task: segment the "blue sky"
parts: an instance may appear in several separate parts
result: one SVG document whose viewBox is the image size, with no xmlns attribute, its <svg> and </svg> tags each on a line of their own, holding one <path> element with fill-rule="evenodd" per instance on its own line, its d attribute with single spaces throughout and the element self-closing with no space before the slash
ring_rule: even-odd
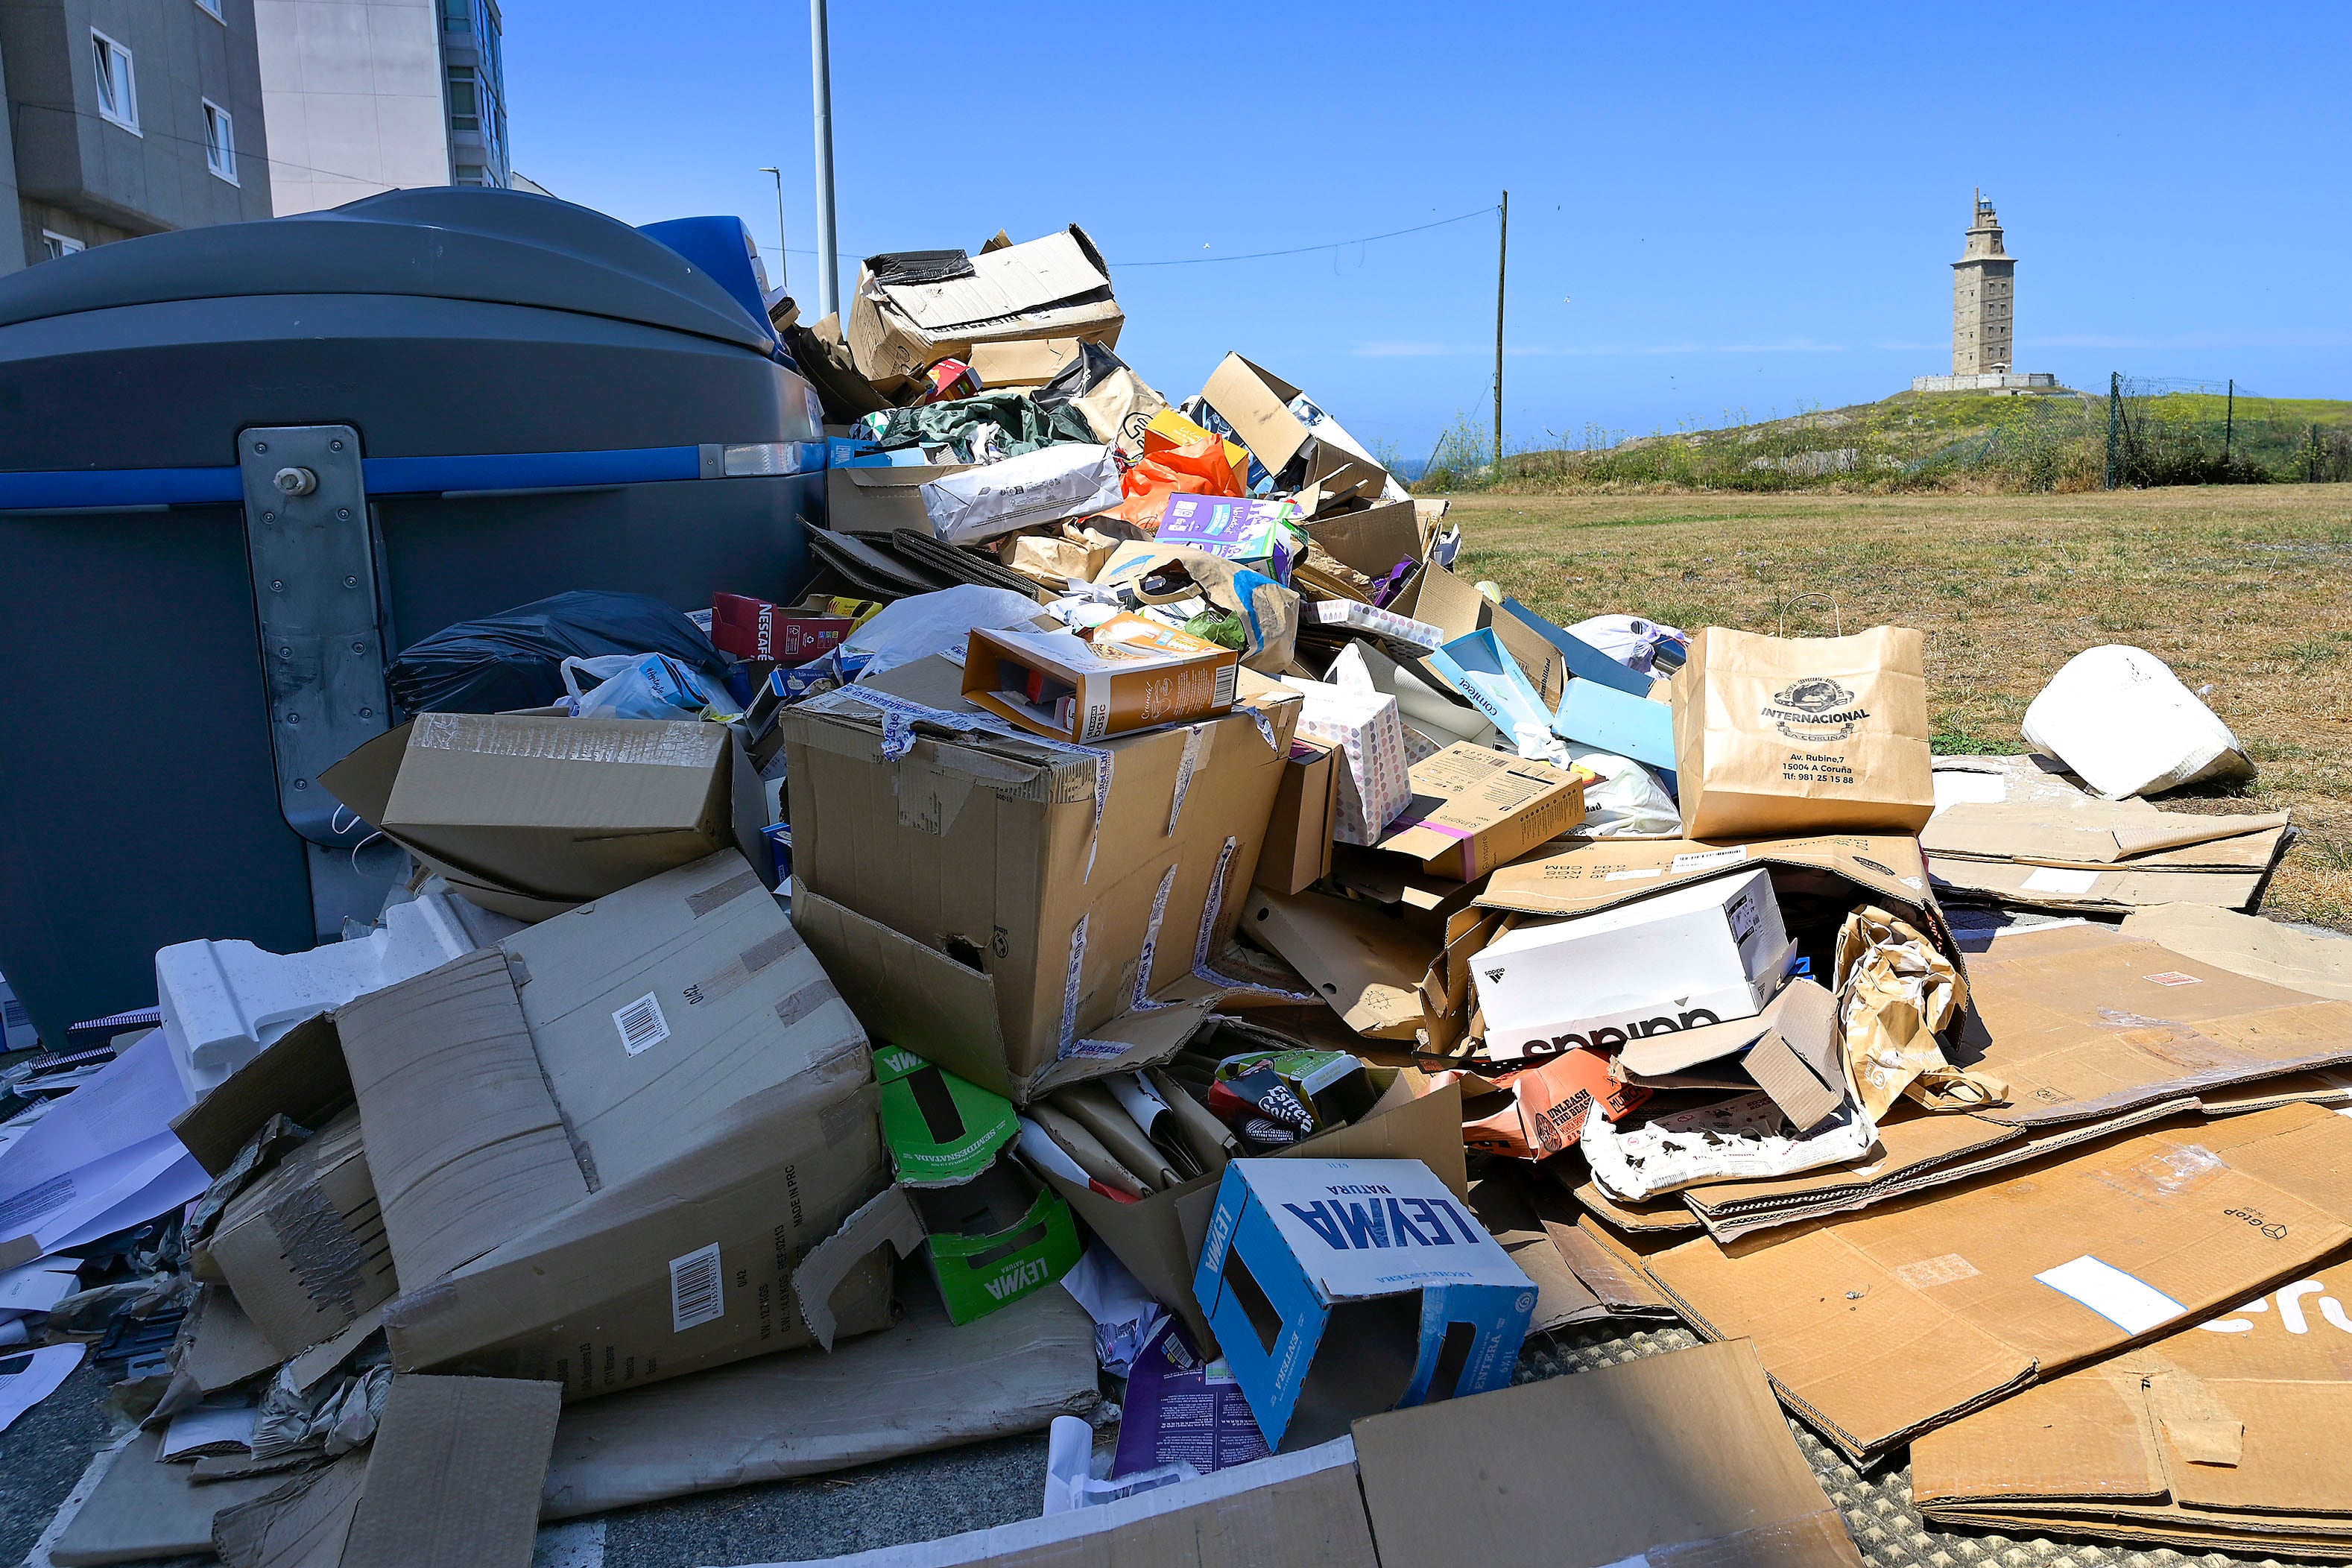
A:
<svg viewBox="0 0 2352 1568">
<path fill-rule="evenodd" d="M 1512 193 L 1505 419 L 1513 445 L 1601 428 L 1628 434 L 1874 399 L 1948 365 L 1949 275 L 1976 185 L 1997 203 L 2018 268 L 2019 367 L 2103 387 L 2107 372 L 2221 380 L 2277 396 L 2352 396 L 2352 196 L 2341 163 L 2352 138 L 2352 6 L 2315 5 L 1654 6 L 1496 4 L 1481 7 L 1312 0 L 1232 8 L 834 0 L 831 35 L 844 289 L 873 250 L 978 245 L 1003 226 L 1022 240 L 1078 220 L 1109 257 L 1129 321 L 1119 352 L 1171 400 L 1186 396 L 1232 348 L 1305 387 L 1360 436 L 1419 456 L 1457 414 L 1491 418 L 1496 192 Z M 738 213 L 774 246 L 775 189 L 760 164 L 782 167 L 795 294 L 814 299 L 808 34 L 803 0 L 507 0 L 507 66 L 515 165 L 556 193 L 636 223 L 703 213 Z M 1423 232 L 1267 260 L 1192 261 L 1350 239 L 1475 213 Z"/>
</svg>

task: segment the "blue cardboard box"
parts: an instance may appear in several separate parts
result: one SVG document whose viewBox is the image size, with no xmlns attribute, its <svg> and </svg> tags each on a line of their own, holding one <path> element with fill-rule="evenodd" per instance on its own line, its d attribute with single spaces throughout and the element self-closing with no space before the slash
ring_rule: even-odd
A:
<svg viewBox="0 0 2352 1568">
<path fill-rule="evenodd" d="M 1424 1163 L 1404 1159 L 1321 1160 L 1297 1158 L 1235 1160 L 1224 1171 L 1192 1289 L 1270 1448 L 1297 1448 L 1341 1436 L 1361 1415 L 1508 1385 L 1536 1302 L 1536 1286 Z"/>
<path fill-rule="evenodd" d="M 1524 605 L 1514 597 L 1505 597 L 1503 606 L 1561 652 L 1570 676 L 1593 682 L 1638 698 L 1645 699 L 1653 679 L 1622 665 L 1602 651 Z"/>
</svg>

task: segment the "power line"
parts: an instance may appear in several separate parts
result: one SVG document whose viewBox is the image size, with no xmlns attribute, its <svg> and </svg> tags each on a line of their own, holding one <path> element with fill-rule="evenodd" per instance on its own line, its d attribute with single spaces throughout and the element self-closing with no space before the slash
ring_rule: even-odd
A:
<svg viewBox="0 0 2352 1568">
<path fill-rule="evenodd" d="M 1138 268 L 1232 262 L 1278 258 L 1343 248 L 1424 231 L 1494 214 L 1498 210 L 1490 205 L 1454 217 L 1368 237 L 1273 251 L 1228 256 L 1210 256 L 1146 261 L 1113 261 L 1111 266 Z"/>
</svg>

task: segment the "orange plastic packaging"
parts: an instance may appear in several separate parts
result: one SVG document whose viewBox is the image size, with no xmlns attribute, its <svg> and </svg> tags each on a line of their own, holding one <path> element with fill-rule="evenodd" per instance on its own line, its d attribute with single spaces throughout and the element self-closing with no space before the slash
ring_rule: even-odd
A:
<svg viewBox="0 0 2352 1568">
<path fill-rule="evenodd" d="M 1124 500 L 1109 514 L 1148 530 L 1155 530 L 1165 509 L 1167 496 L 1177 491 L 1199 495 L 1240 497 L 1245 489 L 1228 459 L 1224 442 L 1212 434 L 1193 442 L 1152 451 L 1127 469 L 1122 479 Z"/>
</svg>

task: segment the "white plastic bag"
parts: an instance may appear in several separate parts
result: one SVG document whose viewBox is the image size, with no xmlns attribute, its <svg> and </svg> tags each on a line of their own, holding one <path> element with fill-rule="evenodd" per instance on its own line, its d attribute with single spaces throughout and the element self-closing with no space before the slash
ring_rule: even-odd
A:
<svg viewBox="0 0 2352 1568">
<path fill-rule="evenodd" d="M 1119 504 L 1123 495 L 1118 468 L 1108 446 L 1063 442 L 921 485 L 921 500 L 937 537 L 949 543 L 976 542 L 1034 525 L 1105 511 Z"/>
<path fill-rule="evenodd" d="M 1688 636 L 1680 629 L 1631 616 L 1613 615 L 1591 617 L 1567 628 L 1570 633 L 1630 669 L 1645 674 L 1653 672 L 1655 653 L 1662 641 L 1686 646 Z"/>
<path fill-rule="evenodd" d="M 2117 800 L 2201 783 L 2252 776 L 2255 770 L 2234 734 L 2157 656 L 2134 647 L 2106 644 L 2078 654 L 2059 671 L 2028 708 L 2022 724 L 2023 738 L 2037 750 L 2062 761 L 2102 798 Z"/>
<path fill-rule="evenodd" d="M 564 658 L 560 670 L 568 695 L 563 703 L 572 717 L 676 720 L 698 718 L 719 704 L 698 675 L 667 655 L 650 653 Z M 598 682 L 584 691 L 579 678 L 583 674 Z"/>
<path fill-rule="evenodd" d="M 1014 591 L 975 584 L 959 585 L 896 601 L 885 606 L 850 635 L 836 649 L 840 669 L 859 678 L 882 673 L 929 656 L 950 654 L 961 658 L 973 628 L 1001 629 L 1027 626 L 1045 611 L 1034 599 Z"/>
</svg>

